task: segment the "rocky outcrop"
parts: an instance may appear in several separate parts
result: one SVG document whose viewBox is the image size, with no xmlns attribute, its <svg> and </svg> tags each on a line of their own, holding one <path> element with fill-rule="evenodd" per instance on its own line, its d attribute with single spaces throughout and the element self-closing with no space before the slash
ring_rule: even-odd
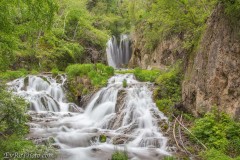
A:
<svg viewBox="0 0 240 160">
<path fill-rule="evenodd" d="M 186 52 L 185 51 L 182 46 L 183 46 L 183 35 L 179 35 L 163 41 L 159 43 L 159 44 L 153 52 L 149 51 L 145 46 L 146 43 L 140 33 L 137 33 L 141 31 L 137 31 L 132 35 L 133 43 L 132 45 L 133 51 L 132 57 L 129 63 L 129 67 L 133 68 L 136 67 L 140 67 L 145 69 L 149 69 L 154 68 L 164 69 L 168 66 L 172 65 L 173 64 L 178 60 L 183 59 L 185 59 Z"/>
<path fill-rule="evenodd" d="M 196 53 L 195 57 L 192 64 L 188 66 L 188 70 L 185 75 L 185 80 L 183 84 L 182 96 L 184 103 L 188 110 L 192 112 L 196 115 L 202 114 L 210 110 L 213 105 L 219 106 L 219 109 L 228 113 L 232 115 L 233 117 L 240 118 L 240 54 L 239 27 L 233 26 L 229 19 L 224 13 L 224 9 L 222 5 L 218 5 L 217 7 L 208 21 L 207 28 L 200 45 L 199 49 Z"/>
</svg>

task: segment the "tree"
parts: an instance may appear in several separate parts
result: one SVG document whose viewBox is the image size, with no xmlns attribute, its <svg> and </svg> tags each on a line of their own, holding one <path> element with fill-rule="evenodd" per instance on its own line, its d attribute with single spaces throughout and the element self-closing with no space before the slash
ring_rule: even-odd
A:
<svg viewBox="0 0 240 160">
<path fill-rule="evenodd" d="M 41 32 L 50 29 L 53 21 L 54 14 L 57 10 L 57 6 L 55 2 L 56 1 L 48 0 L 10 0 L 12 1 L 6 0 L 1 0 L 0 3 L 0 63 L 0 70 L 2 71 L 7 70 L 14 58 L 14 54 L 13 50 L 17 49 L 17 44 L 20 38 L 23 42 L 25 39 L 30 37 L 33 47 L 33 40 L 38 38 Z"/>
</svg>

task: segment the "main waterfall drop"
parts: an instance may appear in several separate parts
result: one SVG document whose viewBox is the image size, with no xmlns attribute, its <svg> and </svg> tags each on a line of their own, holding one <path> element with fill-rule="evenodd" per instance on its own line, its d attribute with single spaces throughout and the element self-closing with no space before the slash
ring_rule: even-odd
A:
<svg viewBox="0 0 240 160">
<path fill-rule="evenodd" d="M 114 35 L 107 43 L 107 50 L 106 48 L 107 58 L 109 66 L 111 66 L 115 68 L 119 68 L 123 67 L 127 65 L 131 57 L 132 52 L 131 49 L 131 44 L 130 37 L 127 35 L 124 34 L 120 36 L 120 42 L 118 46 L 118 42 L 117 39 Z"/>
<path fill-rule="evenodd" d="M 53 146 L 59 147 L 61 155 L 57 159 L 72 160 L 108 160 L 116 149 L 122 151 L 126 150 L 130 160 L 156 160 L 163 159 L 163 157 L 171 155 L 171 148 L 167 144 L 167 140 L 160 126 L 167 126 L 167 118 L 158 109 L 152 99 L 152 93 L 149 88 L 151 88 L 153 84 L 138 82 L 132 74 L 118 74 L 109 79 L 108 85 L 97 92 L 88 103 L 85 110 L 74 104 L 67 102 L 64 86 L 66 80 L 66 76 L 60 76 L 56 79 L 49 75 L 33 76 L 18 79 L 8 84 L 15 94 L 23 97 L 31 103 L 30 111 L 28 113 L 33 117 L 29 124 L 30 128 L 30 133 L 29 137 L 39 144 L 44 144 L 44 141 L 48 142 L 50 138 L 54 140 Z M 126 79 L 127 85 L 126 89 L 123 87 L 122 81 Z M 101 141 L 101 135 L 106 136 L 106 142 Z"/>
</svg>

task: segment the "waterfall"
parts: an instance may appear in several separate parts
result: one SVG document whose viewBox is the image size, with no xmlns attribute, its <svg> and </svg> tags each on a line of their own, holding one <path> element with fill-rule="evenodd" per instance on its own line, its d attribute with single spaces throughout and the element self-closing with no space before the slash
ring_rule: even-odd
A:
<svg viewBox="0 0 240 160">
<path fill-rule="evenodd" d="M 123 34 L 123 35 L 120 36 L 120 43 L 118 46 L 118 42 L 115 36 L 111 37 L 107 43 L 106 54 L 107 52 L 107 58 L 109 66 L 111 66 L 115 68 L 119 68 L 125 66 L 123 65 L 127 65 L 131 57 L 131 44 L 130 39 L 128 35 Z"/>
<path fill-rule="evenodd" d="M 126 149 L 130 159 L 143 160 L 156 160 L 161 159 L 165 156 L 171 155 L 167 146 L 167 139 L 163 134 L 159 126 L 168 123 L 167 118 L 158 109 L 152 99 L 152 93 L 149 88 L 152 84 L 148 83 L 138 82 L 135 78 L 133 74 L 118 74 L 109 79 L 108 85 L 97 92 L 91 99 L 83 112 L 70 112 L 69 107 L 63 87 L 66 80 L 66 76 L 60 76 L 60 80 L 56 80 L 50 76 L 29 76 L 26 78 L 21 78 L 9 83 L 8 84 L 15 94 L 23 97 L 32 104 L 31 111 L 28 113 L 33 117 L 30 123 L 30 137 L 40 144 L 45 140 L 50 138 L 54 139 L 54 146 L 60 149 L 61 159 L 72 160 L 104 160 L 111 159 L 112 154 L 116 148 L 123 151 Z M 106 142 L 100 142 L 101 134 L 107 137 Z M 123 80 L 127 80 L 127 86 L 125 89 L 122 84 Z"/>
<path fill-rule="evenodd" d="M 30 110 L 37 111 L 35 112 L 46 111 L 59 112 L 78 111 L 79 107 L 73 103 L 69 103 L 67 102 L 65 94 L 63 90 L 63 86 L 67 78 L 63 75 L 57 77 L 59 82 L 55 79 L 50 76 L 43 75 L 38 77 L 39 76 L 31 76 L 31 75 L 24 78 L 20 78 L 9 83 L 7 84 L 9 85 L 11 90 L 12 90 L 18 95 L 25 98 L 25 99 L 29 101 L 30 105 Z"/>
</svg>

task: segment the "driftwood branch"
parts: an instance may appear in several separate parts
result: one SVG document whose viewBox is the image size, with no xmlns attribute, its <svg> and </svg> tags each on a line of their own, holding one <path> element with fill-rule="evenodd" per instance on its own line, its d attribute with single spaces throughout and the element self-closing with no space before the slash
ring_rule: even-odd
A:
<svg viewBox="0 0 240 160">
<path fill-rule="evenodd" d="M 191 155 L 192 155 L 187 149 L 185 146 L 183 141 L 182 138 L 181 129 L 179 124 L 178 128 L 179 138 L 182 146 L 186 153 L 190 154 Z M 180 121 L 182 124 L 182 116 L 181 114 Z"/>
<path fill-rule="evenodd" d="M 173 115 L 171 115 L 175 118 L 175 122 L 176 120 L 179 124 L 180 125 L 192 135 L 206 150 L 207 148 L 195 135 L 187 128 L 177 119 L 179 118 L 177 118 Z"/>
<path fill-rule="evenodd" d="M 182 150 L 182 148 L 180 147 L 176 138 L 176 133 L 175 132 L 177 119 L 176 117 L 175 120 L 173 128 L 173 133 L 174 139 L 178 148 Z"/>
</svg>

